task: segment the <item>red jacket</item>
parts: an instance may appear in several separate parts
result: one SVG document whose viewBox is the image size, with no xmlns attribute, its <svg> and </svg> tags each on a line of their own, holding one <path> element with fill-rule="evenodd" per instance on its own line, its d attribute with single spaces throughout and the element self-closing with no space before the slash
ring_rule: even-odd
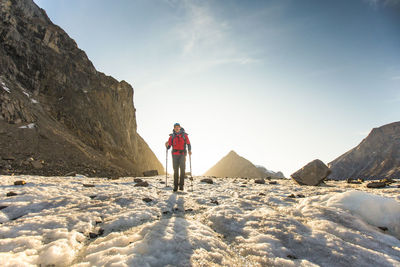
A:
<svg viewBox="0 0 400 267">
<path fill-rule="evenodd" d="M 183 154 L 186 149 L 185 144 L 185 140 L 186 138 L 186 143 L 189 151 L 191 151 L 191 146 L 190 141 L 187 134 L 184 132 L 179 132 L 178 134 L 174 132 L 174 133 L 170 135 L 168 142 L 168 149 L 172 146 L 173 149 L 172 154 L 174 155 L 178 155 Z M 185 135 L 185 139 L 184 140 L 183 135 Z"/>
</svg>

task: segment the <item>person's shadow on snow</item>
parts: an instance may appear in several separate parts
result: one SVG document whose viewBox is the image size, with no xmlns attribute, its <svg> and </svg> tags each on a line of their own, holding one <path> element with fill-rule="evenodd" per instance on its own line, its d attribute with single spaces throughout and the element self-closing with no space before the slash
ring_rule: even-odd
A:
<svg viewBox="0 0 400 267">
<path fill-rule="evenodd" d="M 166 259 L 165 265 L 184 266 L 191 266 L 191 258 L 193 254 L 193 247 L 188 233 L 189 223 L 185 218 L 185 214 L 184 197 L 176 194 L 172 194 L 167 201 L 171 211 L 163 213 L 161 220 L 166 220 L 162 222 L 164 233 L 164 242 L 168 242 L 165 247 L 171 255 L 173 257 Z M 172 233 L 172 237 L 173 238 L 168 234 Z M 173 223 L 172 230 L 171 227 L 172 222 Z"/>
<path fill-rule="evenodd" d="M 190 238 L 188 234 L 189 223 L 185 217 L 184 196 L 179 196 L 177 200 L 177 213 L 175 217 L 174 225 L 173 229 L 174 235 L 174 239 L 177 245 L 177 250 L 178 256 L 182 257 L 181 265 L 191 265 L 190 259 L 193 254 L 193 249 L 192 244 Z"/>
</svg>

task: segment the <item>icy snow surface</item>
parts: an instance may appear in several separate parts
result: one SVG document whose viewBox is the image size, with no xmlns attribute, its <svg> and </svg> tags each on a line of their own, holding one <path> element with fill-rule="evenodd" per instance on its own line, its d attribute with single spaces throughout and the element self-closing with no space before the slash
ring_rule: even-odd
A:
<svg viewBox="0 0 400 267">
<path fill-rule="evenodd" d="M 279 184 L 255 184 L 253 179 L 214 179 L 214 184 L 200 183 L 201 177 L 195 177 L 194 191 L 190 192 L 190 181 L 186 181 L 186 192 L 175 194 L 162 183 L 165 177 L 142 178 L 149 182 L 149 187 L 136 187 L 132 177 L 115 180 L 100 178 L 88 178 L 82 175 L 75 177 L 45 177 L 25 176 L 0 176 L 0 266 L 113 266 L 358 266 L 400 266 L 400 189 L 394 186 L 383 189 L 369 189 L 363 186 L 331 181 L 320 187 L 299 186 L 290 180 L 276 180 Z M 13 186 L 14 181 L 23 179 L 28 183 L 23 186 Z M 19 195 L 6 197 L 7 193 L 12 191 Z M 83 184 L 94 184 L 96 187 L 84 187 Z M 148 203 L 142 200 L 147 197 L 153 200 Z M 288 198 L 293 193 L 297 198 Z M 90 233 L 101 235 L 90 237 Z M 305 198 L 297 197 L 301 193 Z"/>
<path fill-rule="evenodd" d="M 18 127 L 20 128 L 25 129 L 34 129 L 35 127 L 35 123 L 30 123 L 30 124 L 22 126 Z"/>
</svg>

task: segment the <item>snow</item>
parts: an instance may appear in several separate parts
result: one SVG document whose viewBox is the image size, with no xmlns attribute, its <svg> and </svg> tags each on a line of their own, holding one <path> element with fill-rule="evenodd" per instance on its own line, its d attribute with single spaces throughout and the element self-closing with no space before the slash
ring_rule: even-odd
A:
<svg viewBox="0 0 400 267">
<path fill-rule="evenodd" d="M 18 128 L 25 129 L 34 129 L 35 127 L 35 123 L 30 123 L 30 124 L 22 126 L 21 126 Z"/>
<path fill-rule="evenodd" d="M 0 82 L 1 86 L 3 89 L 4 90 L 8 93 L 12 92 L 11 91 L 1 79 L 0 78 Z"/>
<path fill-rule="evenodd" d="M 339 207 L 350 211 L 351 213 L 359 216 L 366 222 L 377 227 L 387 227 L 389 231 L 393 233 L 396 237 L 400 239 L 400 203 L 393 199 L 364 192 L 358 191 L 351 191 L 335 195 L 327 201 L 327 205 L 331 207 Z"/>
<path fill-rule="evenodd" d="M 399 188 L 394 186 L 383 189 L 370 189 L 365 186 L 331 181 L 324 186 L 316 187 L 300 186 L 290 180 L 278 179 L 278 185 L 255 184 L 253 180 L 236 178 L 214 179 L 214 184 L 200 183 L 201 177 L 195 177 L 194 190 L 176 194 L 172 193 L 172 189 L 162 184 L 163 176 L 144 178 L 150 183 L 149 187 L 134 187 L 133 176 L 115 180 L 100 178 L 89 178 L 83 175 L 72 177 L 21 176 L 0 176 L 0 206 L 8 206 L 0 211 L 0 266 L 35 266 L 39 265 L 72 266 L 372 266 L 400 266 L 400 260 L 400 201 Z M 28 183 L 23 186 L 14 186 L 12 182 L 23 179 Z M 102 228 L 105 232 L 97 238 L 90 238 L 90 233 L 100 233 Z M 287 198 L 291 193 L 295 195 L 304 194 L 305 198 Z M 6 197 L 6 192 L 15 191 L 18 196 Z M 148 203 L 142 201 L 146 197 L 153 199 Z M 95 184 L 92 188 L 83 186 L 83 184 Z M 185 188 L 191 189 L 189 180 Z M 386 232 L 378 227 L 388 227 Z"/>
<path fill-rule="evenodd" d="M 23 94 L 27 96 L 29 99 L 30 97 L 29 93 L 25 92 L 27 91 L 22 90 Z"/>
<path fill-rule="evenodd" d="M 3 84 L 2 88 L 8 93 L 12 92 L 11 91 L 10 89 Z"/>
</svg>

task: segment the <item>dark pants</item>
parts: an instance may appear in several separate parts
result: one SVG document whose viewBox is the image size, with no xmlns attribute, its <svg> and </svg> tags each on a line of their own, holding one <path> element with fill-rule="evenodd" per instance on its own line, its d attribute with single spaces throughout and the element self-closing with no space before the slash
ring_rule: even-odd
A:
<svg viewBox="0 0 400 267">
<path fill-rule="evenodd" d="M 177 189 L 179 183 L 179 188 L 182 190 L 183 190 L 185 174 L 185 167 L 186 155 L 182 154 L 180 155 L 172 155 L 173 160 L 174 178 L 174 189 Z M 179 168 L 180 170 L 180 176 L 179 173 Z M 179 182 L 178 181 L 179 178 Z"/>
</svg>

